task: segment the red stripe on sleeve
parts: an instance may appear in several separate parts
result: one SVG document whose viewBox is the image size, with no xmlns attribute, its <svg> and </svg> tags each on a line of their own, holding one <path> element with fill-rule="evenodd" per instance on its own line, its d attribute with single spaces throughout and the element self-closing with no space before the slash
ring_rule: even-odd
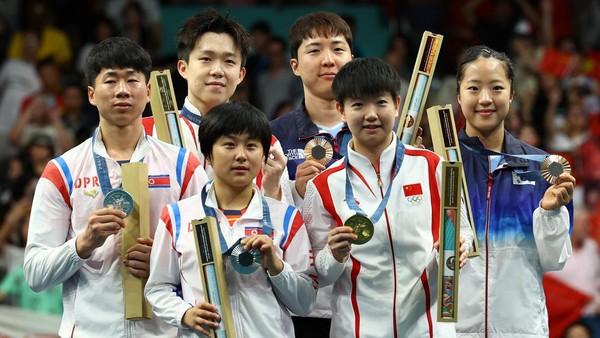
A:
<svg viewBox="0 0 600 338">
<path fill-rule="evenodd" d="M 59 168 L 56 165 L 54 161 L 50 161 L 45 168 L 41 176 L 41 177 L 49 180 L 57 188 L 64 200 L 68 207 L 72 209 L 70 201 L 69 189 L 67 186 Z"/>
<path fill-rule="evenodd" d="M 441 189 L 439 189 L 436 177 L 436 169 L 441 159 L 437 154 L 421 149 L 406 149 L 406 155 L 421 156 L 427 160 L 428 165 L 429 187 L 431 199 L 432 213 L 431 217 L 432 221 L 432 231 L 433 241 L 435 242 L 439 240 L 439 229 L 441 220 L 440 216 L 441 200 Z"/>
<path fill-rule="evenodd" d="M 289 232 L 286 242 L 282 248 L 285 252 L 286 251 L 289 245 L 293 240 L 293 239 L 298 231 L 303 225 L 304 227 L 304 221 L 301 213 L 296 210 L 293 212 L 295 213 Z"/>
<path fill-rule="evenodd" d="M 173 227 L 169 211 L 168 205 L 164 205 L 166 206 L 163 206 L 160 218 L 165 225 L 165 226 L 167 230 L 171 235 L 171 237 L 174 241 L 175 235 L 174 237 Z M 172 243 L 173 249 L 175 246 L 174 242 Z"/>
<path fill-rule="evenodd" d="M 345 170 L 345 166 L 346 165 L 342 164 L 333 168 L 331 167 L 315 177 L 313 181 L 318 192 L 321 197 L 324 207 L 334 219 L 338 227 L 343 225 L 343 223 L 337 212 L 336 212 L 330 188 L 327 181 L 330 175 L 341 170 Z"/>
<path fill-rule="evenodd" d="M 184 194 L 195 171 L 200 165 L 200 163 L 197 157 L 195 156 L 190 152 L 188 152 L 188 158 L 187 165 L 185 171 L 184 177 L 183 178 L 182 187 L 180 195 L 180 200 L 184 195 Z"/>
</svg>

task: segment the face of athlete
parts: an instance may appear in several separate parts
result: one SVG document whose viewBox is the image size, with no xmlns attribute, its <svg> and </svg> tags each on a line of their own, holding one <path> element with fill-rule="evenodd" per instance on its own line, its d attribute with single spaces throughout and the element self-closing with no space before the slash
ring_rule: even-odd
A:
<svg viewBox="0 0 600 338">
<path fill-rule="evenodd" d="M 459 85 L 458 101 L 460 105 L 466 120 L 466 131 L 469 136 L 482 136 L 486 137 L 496 132 L 503 132 L 504 126 L 504 121 L 508 115 L 511 102 L 513 98 L 513 94 L 506 67 L 504 63 L 494 58 L 479 58 L 465 66 L 462 80 Z"/>
<path fill-rule="evenodd" d="M 146 81 L 144 74 L 131 68 L 105 69 L 99 73 L 94 82 L 94 87 L 88 86 L 88 98 L 90 103 L 98 108 L 101 126 L 106 123 L 113 126 L 122 127 L 132 125 L 137 119 L 141 119 L 141 117 L 146 105 L 150 99 L 150 86 Z"/>
<path fill-rule="evenodd" d="M 342 121 L 346 122 L 352 134 L 354 147 L 359 153 L 361 149 L 379 149 L 388 145 L 391 140 L 394 123 L 397 116 L 401 100 L 399 96 L 395 98 L 389 93 L 362 98 L 346 98 L 342 107 L 338 102 L 336 107 L 342 116 Z"/>
<path fill-rule="evenodd" d="M 246 71 L 242 64 L 242 57 L 241 52 L 230 35 L 223 33 L 206 32 L 198 39 L 189 57 L 189 61 L 178 60 L 178 70 L 181 76 L 187 80 L 188 88 L 188 99 L 203 114 L 216 105 L 228 101 L 245 76 Z"/>
<path fill-rule="evenodd" d="M 291 59 L 290 64 L 294 74 L 298 76 L 302 79 L 305 95 L 312 95 L 319 98 L 333 100 L 333 95 L 331 87 L 333 80 L 339 69 L 353 58 L 349 44 L 343 36 L 325 37 L 319 36 L 315 34 L 316 38 L 305 38 L 298 49 L 298 55 L 297 59 Z"/>
<path fill-rule="evenodd" d="M 222 186 L 226 185 L 236 190 L 250 186 L 254 179 L 258 174 L 261 169 L 265 159 L 264 151 L 260 140 L 249 137 L 248 133 L 241 134 L 222 136 L 217 139 L 212 148 L 211 157 L 207 160 L 213 167 L 214 178 L 215 184 Z"/>
</svg>

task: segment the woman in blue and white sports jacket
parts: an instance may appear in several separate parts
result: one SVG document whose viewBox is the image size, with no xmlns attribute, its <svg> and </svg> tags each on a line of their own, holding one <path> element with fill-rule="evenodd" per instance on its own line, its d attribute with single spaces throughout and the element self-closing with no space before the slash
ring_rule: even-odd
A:
<svg viewBox="0 0 600 338">
<path fill-rule="evenodd" d="M 514 75 L 512 64 L 506 55 L 485 46 L 470 47 L 459 66 L 457 74 L 458 100 L 466 120 L 466 124 L 459 134 L 462 156 L 477 237 L 479 241 L 480 256 L 472 259 L 461 271 L 459 287 L 459 320 L 456 327 L 458 337 L 548 337 L 548 318 L 542 282 L 542 274 L 547 271 L 560 270 L 572 252 L 569 235 L 572 218 L 572 201 L 575 179 L 568 173 L 562 173 L 552 185 L 543 180 L 528 180 L 518 173 L 540 170 L 540 163 L 526 159 L 504 156 L 499 153 L 519 155 L 546 154 L 542 151 L 518 140 L 504 130 L 504 122 L 514 95 L 513 83 Z"/>
</svg>

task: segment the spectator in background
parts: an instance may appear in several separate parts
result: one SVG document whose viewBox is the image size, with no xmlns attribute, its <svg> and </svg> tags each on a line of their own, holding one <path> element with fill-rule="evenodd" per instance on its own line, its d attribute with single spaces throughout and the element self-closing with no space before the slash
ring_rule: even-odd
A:
<svg viewBox="0 0 600 338">
<path fill-rule="evenodd" d="M 411 78 L 413 70 L 416 54 L 407 35 L 400 33 L 396 33 L 390 37 L 384 59 L 388 63 L 396 70 L 405 81 Z M 402 94 L 401 97 L 405 97 Z"/>
<path fill-rule="evenodd" d="M 140 11 L 141 26 L 145 32 L 147 45 L 141 45 L 148 50 L 153 60 L 158 58 L 160 49 L 161 35 L 161 9 L 159 0 L 106 0 L 104 3 L 104 11 L 107 17 L 111 19 L 117 27 L 118 32 L 127 32 L 127 22 L 124 20 L 123 15 L 131 5 L 136 6 L 135 9 Z"/>
<path fill-rule="evenodd" d="M 258 76 L 256 88 L 261 109 L 270 121 L 274 119 L 277 107 L 280 103 L 288 101 L 295 102 L 294 106 L 302 100 L 302 83 L 300 79 L 296 77 L 289 66 L 288 60 L 289 60 L 286 50 L 286 42 L 282 39 L 278 37 L 273 37 L 269 42 L 267 52 L 268 67 L 263 73 Z"/>
<path fill-rule="evenodd" d="M 10 146 L 9 139 L 9 134 L 11 129 L 18 117 L 24 100 L 30 95 L 39 91 L 42 87 L 42 83 L 36 68 L 37 53 L 39 48 L 39 36 L 33 31 L 22 31 L 22 48 L 23 52 L 22 57 L 10 59 L 5 61 L 0 70 L 0 143 L 6 146 L 0 147 L 0 158 L 8 157 L 16 152 L 16 148 Z"/>
<path fill-rule="evenodd" d="M 98 116 L 84 98 L 85 96 L 82 86 L 77 82 L 73 82 L 65 85 L 63 91 L 63 97 L 64 105 L 62 115 L 62 121 L 65 126 L 73 137 L 76 144 L 82 143 L 83 141 L 92 136 L 93 131 L 99 122 Z"/>
<path fill-rule="evenodd" d="M 83 74 L 85 62 L 89 53 L 93 47 L 99 42 L 108 38 L 115 36 L 117 31 L 113 21 L 108 18 L 104 16 L 99 16 L 101 17 L 96 18 L 92 37 L 87 39 L 85 43 L 80 47 L 77 59 L 76 65 L 76 69 L 79 73 Z"/>
<path fill-rule="evenodd" d="M 267 55 L 270 41 L 271 41 L 272 37 L 270 24 L 266 21 L 260 20 L 251 25 L 250 34 L 254 44 L 253 52 L 248 57 L 246 64 L 247 74 L 246 72 L 245 81 L 239 84 L 236 93 L 240 91 L 241 87 L 246 87 L 248 92 L 250 103 L 258 107 L 260 103 L 258 96 L 258 87 L 257 82 L 260 75 L 267 71 L 268 63 L 268 59 Z"/>
<path fill-rule="evenodd" d="M 37 54 L 37 60 L 43 60 L 50 57 L 55 61 L 60 68 L 65 69 L 69 67 L 71 62 L 72 56 L 71 43 L 67 34 L 63 31 L 52 24 L 52 18 L 54 14 L 44 0 L 25 0 L 22 4 L 22 29 L 15 32 L 12 37 L 9 47 L 8 58 L 18 58 L 22 57 L 24 53 L 23 46 L 24 32 L 32 30 L 39 36 L 40 42 L 39 48 Z"/>
<path fill-rule="evenodd" d="M 124 6 L 121 13 L 119 35 L 127 37 L 135 41 L 147 50 L 148 50 L 153 59 L 157 59 L 158 55 L 158 51 L 157 46 L 153 45 L 150 40 L 150 32 L 143 22 L 144 16 L 142 6 L 136 1 L 131 1 Z"/>
<path fill-rule="evenodd" d="M 38 73 L 42 82 L 42 87 L 39 92 L 25 99 L 23 105 L 22 112 L 13 126 L 9 137 L 12 143 L 20 147 L 25 147 L 29 142 L 34 134 L 38 133 L 42 133 L 49 136 L 54 140 L 56 148 L 56 153 L 61 153 L 73 147 L 74 144 L 73 137 L 63 123 L 61 118 L 64 105 L 63 97 L 61 91 L 61 76 L 60 69 L 50 60 L 45 60 L 38 64 Z"/>
<path fill-rule="evenodd" d="M 17 155 L 4 160 L 0 161 L 0 222 L 11 207 L 14 201 L 18 201 L 25 195 L 30 184 L 37 181 L 41 174 L 47 162 L 55 156 L 53 140 L 46 135 L 40 134 L 36 134 L 32 139 L 24 150 Z"/>
<path fill-rule="evenodd" d="M 18 306 L 20 308 L 29 310 L 40 313 L 61 315 L 63 311 L 62 302 L 62 284 L 59 284 L 47 290 L 40 292 L 34 292 L 26 283 L 23 266 L 23 261 L 13 266 L 4 277 L 0 283 L 0 303 L 6 303 Z M 18 234 L 21 248 L 24 248 L 26 242 L 29 225 L 29 213 L 31 209 L 32 197 L 32 193 L 30 195 L 15 203 L 7 218 L 0 229 L 0 240 L 4 240 L 3 235 L 7 235 L 7 230 Z M 0 241 L 0 249 L 2 249 L 2 244 Z"/>
<path fill-rule="evenodd" d="M 565 329 L 562 338 L 592 338 L 594 337 L 592 329 L 583 323 L 578 321 L 571 324 Z"/>
</svg>

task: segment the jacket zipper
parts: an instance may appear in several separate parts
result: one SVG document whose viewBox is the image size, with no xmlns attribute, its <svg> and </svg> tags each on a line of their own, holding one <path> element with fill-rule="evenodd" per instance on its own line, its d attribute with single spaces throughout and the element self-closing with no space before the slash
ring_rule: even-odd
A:
<svg viewBox="0 0 600 338">
<path fill-rule="evenodd" d="M 493 182 L 493 174 L 489 172 L 488 180 L 486 200 L 487 200 L 486 221 L 485 237 L 486 249 L 486 254 L 485 277 L 485 325 L 485 337 L 488 337 L 488 289 L 489 259 L 489 243 L 488 241 L 490 212 L 491 206 L 491 193 Z"/>
</svg>

